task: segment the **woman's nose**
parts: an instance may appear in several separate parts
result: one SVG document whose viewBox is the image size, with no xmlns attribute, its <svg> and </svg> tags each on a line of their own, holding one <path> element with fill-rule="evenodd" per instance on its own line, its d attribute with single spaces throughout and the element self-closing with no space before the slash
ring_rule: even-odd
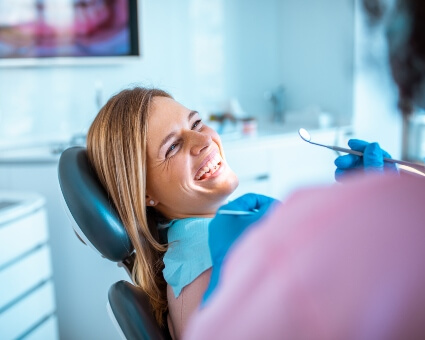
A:
<svg viewBox="0 0 425 340">
<path fill-rule="evenodd" d="M 210 135 L 209 135 L 194 131 L 191 131 L 190 136 L 190 151 L 192 155 L 199 155 L 202 151 L 206 149 L 211 145 L 212 141 L 212 139 Z"/>
</svg>

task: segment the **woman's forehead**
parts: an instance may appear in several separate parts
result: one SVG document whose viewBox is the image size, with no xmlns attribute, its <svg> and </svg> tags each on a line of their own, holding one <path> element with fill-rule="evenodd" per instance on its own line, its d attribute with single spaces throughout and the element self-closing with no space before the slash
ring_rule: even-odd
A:
<svg viewBox="0 0 425 340">
<path fill-rule="evenodd" d="M 157 96 L 152 99 L 148 117 L 149 121 L 157 122 L 158 121 L 159 123 L 166 118 L 174 118 L 178 119 L 178 116 L 183 114 L 189 110 L 184 106 L 178 102 L 171 98 L 165 97 L 161 97 Z"/>
</svg>

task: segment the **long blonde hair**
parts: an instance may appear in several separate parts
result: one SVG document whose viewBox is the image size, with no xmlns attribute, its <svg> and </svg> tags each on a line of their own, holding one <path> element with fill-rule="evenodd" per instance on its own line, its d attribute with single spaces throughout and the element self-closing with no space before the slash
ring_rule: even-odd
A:
<svg viewBox="0 0 425 340">
<path fill-rule="evenodd" d="M 162 258 L 167 246 L 160 242 L 156 224 L 151 221 L 155 211 L 151 208 L 146 208 L 146 184 L 147 140 L 148 116 L 152 98 L 158 96 L 172 98 L 169 94 L 161 90 L 137 87 L 124 90 L 110 98 L 95 118 L 89 130 L 87 137 L 87 149 L 89 159 L 103 185 L 108 193 L 120 216 L 135 249 L 135 261 L 132 272 L 132 278 L 134 283 L 142 288 L 148 295 L 157 321 L 162 326 L 164 313 L 167 309 L 166 284 L 162 274 L 163 264 Z"/>
</svg>

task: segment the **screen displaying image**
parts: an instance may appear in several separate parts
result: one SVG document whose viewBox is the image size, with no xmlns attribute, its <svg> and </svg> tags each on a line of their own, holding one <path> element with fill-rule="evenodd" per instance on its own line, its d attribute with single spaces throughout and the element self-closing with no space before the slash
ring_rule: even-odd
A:
<svg viewBox="0 0 425 340">
<path fill-rule="evenodd" d="M 137 15 L 136 0 L 0 0 L 0 58 L 86 57 L 117 56 L 125 56 L 138 55 L 137 32 Z"/>
</svg>

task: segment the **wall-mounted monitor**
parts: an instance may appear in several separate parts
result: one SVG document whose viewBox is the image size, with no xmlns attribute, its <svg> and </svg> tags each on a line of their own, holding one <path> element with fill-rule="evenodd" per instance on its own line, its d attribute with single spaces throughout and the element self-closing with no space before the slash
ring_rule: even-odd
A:
<svg viewBox="0 0 425 340">
<path fill-rule="evenodd" d="M 0 66 L 20 66 L 70 64 L 94 64 L 115 63 L 140 57 L 140 46 L 138 16 L 138 0 L 0 0 Z"/>
</svg>

